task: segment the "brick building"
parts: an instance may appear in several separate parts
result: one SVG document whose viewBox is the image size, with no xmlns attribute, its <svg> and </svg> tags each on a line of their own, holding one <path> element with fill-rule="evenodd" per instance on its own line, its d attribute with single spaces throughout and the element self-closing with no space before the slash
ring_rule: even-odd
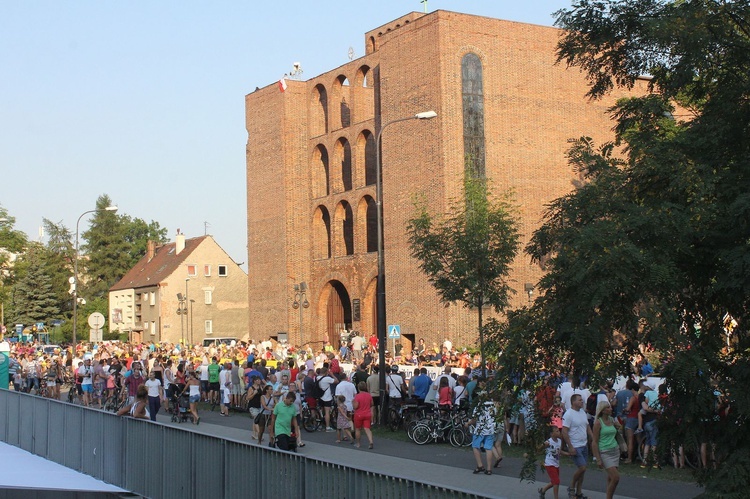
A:
<svg viewBox="0 0 750 499">
<path fill-rule="evenodd" d="M 187 239 L 179 230 L 174 242 L 158 246 L 149 240 L 146 255 L 109 290 L 110 331 L 126 333 L 131 341 L 178 342 L 201 343 L 204 338 L 223 337 L 247 337 L 247 275 L 215 241 L 210 235 Z"/>
<path fill-rule="evenodd" d="M 442 303 L 409 253 L 406 229 L 415 194 L 426 194 L 431 211 L 443 213 L 460 194 L 468 156 L 475 170 L 488 178 L 497 194 L 512 189 L 520 218 L 523 246 L 540 223 L 546 202 L 569 192 L 578 176 L 566 162 L 567 139 L 589 135 L 599 143 L 611 139 L 612 123 L 605 110 L 626 93 L 617 90 L 602 102 L 586 100 L 587 85 L 581 73 L 555 64 L 555 49 L 560 33 L 558 29 L 437 10 L 429 14 L 411 13 L 365 34 L 366 55 L 307 81 L 288 80 L 285 92 L 276 83 L 246 95 L 249 288 L 250 334 L 252 338 L 289 331 L 292 343 L 309 342 L 333 341 L 344 326 L 370 335 L 375 332 L 375 294 L 377 262 L 375 163 L 375 139 L 383 124 L 429 110 L 437 111 L 437 119 L 404 121 L 388 127 L 381 137 L 387 312 L 387 324 L 399 324 L 406 342 L 424 337 L 428 344 L 450 338 L 457 345 L 473 345 L 476 338 L 476 311 Z M 529 290 L 541 277 L 541 269 L 519 253 L 511 278 L 515 294 L 513 306 L 526 304 Z M 294 284 L 305 283 L 310 308 L 295 308 Z M 633 92 L 645 93 L 644 81 Z"/>
</svg>

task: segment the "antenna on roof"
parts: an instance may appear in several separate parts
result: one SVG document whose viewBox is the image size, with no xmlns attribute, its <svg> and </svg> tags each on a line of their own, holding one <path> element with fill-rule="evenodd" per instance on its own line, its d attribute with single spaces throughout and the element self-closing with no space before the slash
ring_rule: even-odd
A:
<svg viewBox="0 0 750 499">
<path fill-rule="evenodd" d="M 427 13 L 428 9 L 427 11 L 428 0 L 420 0 L 420 3 L 424 4 L 424 13 Z"/>
<path fill-rule="evenodd" d="M 204 236 L 207 235 L 207 228 L 211 226 L 210 222 L 204 221 Z"/>
<path fill-rule="evenodd" d="M 294 80 L 299 80 L 303 72 L 303 70 L 300 62 L 295 62 L 294 61 L 292 70 L 288 73 L 284 76 Z"/>
</svg>

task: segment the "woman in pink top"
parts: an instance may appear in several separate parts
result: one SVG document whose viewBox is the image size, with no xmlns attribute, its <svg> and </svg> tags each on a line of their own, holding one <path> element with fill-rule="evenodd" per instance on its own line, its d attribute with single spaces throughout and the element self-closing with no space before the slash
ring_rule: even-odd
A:
<svg viewBox="0 0 750 499">
<path fill-rule="evenodd" d="M 438 391 L 439 395 L 438 401 L 438 405 L 441 410 L 448 410 L 452 409 L 453 401 L 453 391 L 450 386 L 447 377 L 441 377 Z"/>
<path fill-rule="evenodd" d="M 361 430 L 364 429 L 369 442 L 369 449 L 373 449 L 373 439 L 371 429 L 371 408 L 373 404 L 373 399 L 368 390 L 366 382 L 360 381 L 357 386 L 359 392 L 355 396 L 352 403 L 354 414 L 353 418 L 355 430 L 355 436 L 356 448 L 360 447 Z"/>
</svg>

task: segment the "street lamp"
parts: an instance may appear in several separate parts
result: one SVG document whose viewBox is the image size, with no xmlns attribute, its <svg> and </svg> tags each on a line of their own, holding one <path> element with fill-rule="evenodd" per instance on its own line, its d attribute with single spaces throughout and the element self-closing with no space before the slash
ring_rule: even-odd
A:
<svg viewBox="0 0 750 499">
<path fill-rule="evenodd" d="M 73 291 L 73 327 L 72 342 L 73 356 L 75 356 L 77 335 L 77 316 L 78 294 L 78 269 L 79 247 L 79 225 L 81 220 L 85 215 L 101 211 L 117 212 L 118 208 L 117 206 L 106 206 L 108 207 L 86 211 L 80 215 L 77 221 L 76 226 L 74 261 L 74 273 L 72 285 Z"/>
<path fill-rule="evenodd" d="M 186 277 L 185 282 L 185 294 L 177 293 L 178 304 L 178 308 L 176 312 L 181 318 L 181 339 L 182 345 L 184 348 L 185 338 L 185 320 L 188 313 L 188 307 L 187 305 L 189 300 L 188 293 L 188 283 L 190 279 Z"/>
<path fill-rule="evenodd" d="M 190 299 L 190 341 L 191 345 L 194 345 L 193 324 L 194 313 L 193 312 L 193 305 L 195 301 L 194 299 Z"/>
<path fill-rule="evenodd" d="M 385 286 L 385 275 L 383 233 L 382 188 L 381 141 L 382 132 L 389 126 L 399 122 L 415 119 L 422 120 L 436 118 L 437 113 L 431 110 L 406 117 L 392 120 L 381 126 L 376 138 L 376 188 L 377 250 L 377 276 L 376 293 L 377 327 L 379 362 L 379 388 L 381 405 L 380 410 L 380 418 L 383 425 L 387 424 L 387 412 L 385 408 L 386 381 L 385 362 L 386 334 L 386 309 Z"/>
<path fill-rule="evenodd" d="M 299 309 L 299 321 L 300 347 L 304 347 L 303 334 L 303 309 L 308 308 L 310 304 L 306 297 L 307 285 L 305 281 L 298 284 L 294 284 L 294 290 L 295 294 L 294 301 L 292 305 L 293 309 Z"/>
</svg>

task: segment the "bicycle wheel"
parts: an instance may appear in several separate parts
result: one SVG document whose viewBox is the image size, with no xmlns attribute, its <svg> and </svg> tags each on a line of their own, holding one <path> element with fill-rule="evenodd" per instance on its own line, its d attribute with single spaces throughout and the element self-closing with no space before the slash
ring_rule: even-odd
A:
<svg viewBox="0 0 750 499">
<path fill-rule="evenodd" d="M 391 408 L 388 413 L 388 425 L 390 429 L 394 432 L 398 430 L 401 424 L 401 418 L 398 412 L 395 408 Z"/>
<path fill-rule="evenodd" d="M 449 434 L 448 439 L 451 445 L 458 448 L 463 446 L 468 437 L 462 428 L 458 427 L 455 427 L 450 430 Z"/>
<path fill-rule="evenodd" d="M 320 415 L 317 409 L 309 409 L 303 410 L 302 417 L 303 427 L 306 431 L 311 432 L 316 432 L 320 425 Z"/>
<path fill-rule="evenodd" d="M 68 393 L 67 401 L 70 403 L 73 403 L 75 398 L 75 388 L 74 386 L 69 388 Z"/>
<path fill-rule="evenodd" d="M 430 429 L 427 425 L 418 424 L 415 428 L 413 434 L 414 438 L 413 439 L 416 444 L 420 445 L 424 445 L 428 443 L 432 439 L 431 434 L 432 433 Z"/>
<path fill-rule="evenodd" d="M 419 423 L 418 419 L 417 421 L 412 421 L 407 424 L 406 427 L 406 431 L 407 435 L 410 440 L 413 440 L 413 434 L 414 430 Z"/>
</svg>

